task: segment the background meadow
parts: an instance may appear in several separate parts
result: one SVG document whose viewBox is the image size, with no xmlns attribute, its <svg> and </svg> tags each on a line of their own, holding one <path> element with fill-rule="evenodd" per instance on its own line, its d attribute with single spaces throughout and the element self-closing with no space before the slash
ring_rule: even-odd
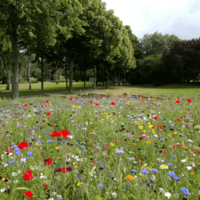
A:
<svg viewBox="0 0 200 200">
<path fill-rule="evenodd" d="M 64 99 L 58 96 L 23 99 L 12 101 L 8 100 L 4 106 L 2 105 L 0 111 L 0 125 L 1 129 L 0 140 L 1 151 L 0 164 L 0 199 L 63 199 L 67 200 L 78 199 L 104 200 L 119 199 L 146 199 L 199 199 L 199 163 L 200 143 L 199 139 L 200 127 L 200 114 L 199 105 L 200 101 L 198 95 L 191 98 L 175 97 L 162 100 L 154 98 L 144 98 L 122 97 L 114 94 L 109 98 L 99 95 L 92 98 L 73 97 Z"/>
</svg>

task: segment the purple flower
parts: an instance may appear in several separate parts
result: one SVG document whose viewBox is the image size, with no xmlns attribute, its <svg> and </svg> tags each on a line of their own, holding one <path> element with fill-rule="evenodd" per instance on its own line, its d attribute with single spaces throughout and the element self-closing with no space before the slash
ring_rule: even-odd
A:
<svg viewBox="0 0 200 200">
<path fill-rule="evenodd" d="M 184 195 L 189 195 L 189 190 L 187 188 L 183 187 L 182 186 L 181 191 Z"/>
</svg>

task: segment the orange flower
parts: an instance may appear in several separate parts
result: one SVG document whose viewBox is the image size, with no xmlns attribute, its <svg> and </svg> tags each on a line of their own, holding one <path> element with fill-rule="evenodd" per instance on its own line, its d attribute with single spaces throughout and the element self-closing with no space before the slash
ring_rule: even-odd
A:
<svg viewBox="0 0 200 200">
<path fill-rule="evenodd" d="M 133 143 L 133 145 L 136 145 L 136 143 Z"/>
<path fill-rule="evenodd" d="M 148 141 L 145 143 L 150 144 L 151 144 L 151 141 Z"/>
<path fill-rule="evenodd" d="M 134 180 L 134 177 L 130 175 L 128 175 L 127 174 L 126 179 L 130 180 Z"/>
<path fill-rule="evenodd" d="M 193 172 L 190 173 L 193 177 L 194 173 Z"/>
</svg>

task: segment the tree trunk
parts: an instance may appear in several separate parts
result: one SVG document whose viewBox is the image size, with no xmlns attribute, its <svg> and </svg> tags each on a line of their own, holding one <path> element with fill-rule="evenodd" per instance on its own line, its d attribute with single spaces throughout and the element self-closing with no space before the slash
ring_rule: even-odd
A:
<svg viewBox="0 0 200 200">
<path fill-rule="evenodd" d="M 7 73 L 7 83 L 6 90 L 10 90 L 10 70 L 8 70 Z"/>
<path fill-rule="evenodd" d="M 107 89 L 109 85 L 109 72 L 107 75 L 106 86 Z"/>
<path fill-rule="evenodd" d="M 49 81 L 51 81 L 51 77 L 50 70 L 49 71 Z"/>
<path fill-rule="evenodd" d="M 122 73 L 122 86 L 124 86 L 124 73 Z"/>
<path fill-rule="evenodd" d="M 96 66 L 94 64 L 93 70 L 94 74 L 93 87 L 94 91 L 96 88 Z"/>
<path fill-rule="evenodd" d="M 104 67 L 103 76 L 103 86 L 105 86 L 105 83 L 104 85 L 105 81 L 105 69 Z"/>
<path fill-rule="evenodd" d="M 68 72 L 67 67 L 68 67 L 66 63 L 65 66 L 65 71 L 66 85 L 66 90 L 68 90 Z"/>
<path fill-rule="evenodd" d="M 86 87 L 86 69 L 84 67 L 84 90 Z"/>
<path fill-rule="evenodd" d="M 29 60 L 28 69 L 28 73 L 29 85 L 29 90 L 33 89 L 31 87 L 30 72 L 30 62 Z"/>
<path fill-rule="evenodd" d="M 69 80 L 70 78 L 69 83 L 69 93 L 72 93 L 73 91 L 73 67 L 74 61 L 72 60 L 70 60 L 70 64 L 69 69 L 70 67 L 69 71 L 70 69 L 70 73 Z"/>
<path fill-rule="evenodd" d="M 41 58 L 41 92 L 43 93 L 44 89 L 43 80 L 44 70 L 43 66 L 44 68 L 43 63 L 43 55 Z"/>
<path fill-rule="evenodd" d="M 120 73 L 118 71 L 118 85 L 120 85 Z"/>
<path fill-rule="evenodd" d="M 116 86 L 115 79 L 116 81 L 116 71 L 114 69 L 114 86 Z"/>
<path fill-rule="evenodd" d="M 12 71 L 12 91 L 11 98 L 14 99 L 19 97 L 19 73 L 18 56 L 18 46 L 17 33 L 15 30 L 14 37 L 12 39 L 12 58 L 13 62 Z"/>
</svg>

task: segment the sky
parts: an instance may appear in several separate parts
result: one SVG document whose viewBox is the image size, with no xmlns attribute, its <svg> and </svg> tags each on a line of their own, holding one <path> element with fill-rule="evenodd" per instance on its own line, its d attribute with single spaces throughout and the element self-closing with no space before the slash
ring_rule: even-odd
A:
<svg viewBox="0 0 200 200">
<path fill-rule="evenodd" d="M 114 10 L 114 15 L 120 18 L 124 25 L 129 25 L 134 33 L 138 38 L 142 38 L 146 34 L 151 34 L 157 31 L 163 35 L 168 34 L 174 34 L 180 38 L 188 40 L 200 37 L 200 0 L 101 0 L 106 3 L 106 9 L 109 10 L 111 9 Z"/>
</svg>

